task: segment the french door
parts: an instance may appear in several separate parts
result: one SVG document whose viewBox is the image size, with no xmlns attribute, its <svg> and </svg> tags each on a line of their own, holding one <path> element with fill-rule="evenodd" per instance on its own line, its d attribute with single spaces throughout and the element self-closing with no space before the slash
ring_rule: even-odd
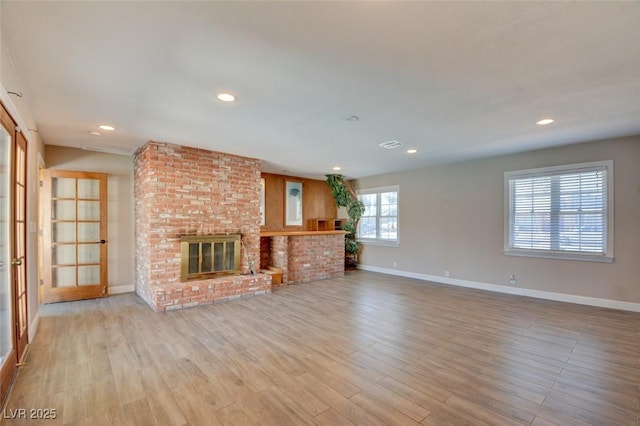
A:
<svg viewBox="0 0 640 426">
<path fill-rule="evenodd" d="M 43 302 L 47 303 L 95 298 L 107 296 L 107 175 L 102 173 L 50 170 L 44 170 L 43 191 L 44 214 L 43 219 L 43 255 L 44 283 Z"/>
<path fill-rule="evenodd" d="M 13 135 L 13 123 L 10 127 L 3 119 L 0 128 L 0 324 L 1 328 L 0 335 L 0 364 L 1 368 L 0 379 L 0 401 L 4 397 L 17 367 L 17 361 L 14 340 L 15 333 L 14 320 L 13 276 L 11 268 L 12 258 L 12 199 L 11 195 L 12 179 Z"/>
<path fill-rule="evenodd" d="M 4 398 L 17 369 L 18 364 L 25 352 L 28 341 L 27 291 L 26 274 L 26 189 L 27 167 L 27 142 L 2 104 L 0 106 L 0 401 Z"/>
<path fill-rule="evenodd" d="M 27 144 L 26 140 L 21 132 L 17 132 L 15 147 L 14 188 L 15 200 L 13 224 L 14 228 L 14 253 L 12 259 L 12 263 L 14 275 L 14 291 L 16 335 L 17 360 L 21 361 L 28 342 L 27 288 L 26 273 L 26 229 L 27 223 L 26 210 Z"/>
</svg>

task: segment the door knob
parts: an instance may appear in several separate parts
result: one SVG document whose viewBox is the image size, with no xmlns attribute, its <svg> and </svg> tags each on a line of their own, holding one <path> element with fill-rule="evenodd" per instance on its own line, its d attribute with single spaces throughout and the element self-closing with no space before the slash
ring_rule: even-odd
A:
<svg viewBox="0 0 640 426">
<path fill-rule="evenodd" d="M 22 260 L 20 259 L 13 259 L 11 262 L 12 266 L 18 266 L 22 265 Z"/>
</svg>

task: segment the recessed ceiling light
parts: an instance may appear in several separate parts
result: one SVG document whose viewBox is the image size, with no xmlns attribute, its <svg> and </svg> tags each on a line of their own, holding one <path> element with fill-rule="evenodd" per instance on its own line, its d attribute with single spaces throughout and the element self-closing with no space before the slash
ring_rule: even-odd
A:
<svg viewBox="0 0 640 426">
<path fill-rule="evenodd" d="M 347 115 L 343 117 L 345 121 L 358 121 L 360 117 L 354 114 L 353 114 L 351 115 Z"/>
<path fill-rule="evenodd" d="M 114 131 L 115 129 L 115 127 L 108 125 L 99 125 L 98 127 L 103 130 L 108 131 Z"/>
<path fill-rule="evenodd" d="M 414 154 L 418 152 L 417 149 L 408 149 L 406 152 L 409 154 Z"/>
<path fill-rule="evenodd" d="M 96 136 L 102 136 L 102 133 L 96 131 L 92 131 L 88 133 L 91 135 Z"/>
<path fill-rule="evenodd" d="M 225 102 L 232 102 L 236 100 L 236 97 L 233 95 L 229 93 L 219 93 L 217 96 L 218 99 Z"/>
<path fill-rule="evenodd" d="M 547 125 L 552 123 L 556 120 L 549 118 L 544 118 L 546 119 L 542 119 L 536 122 L 537 125 Z"/>
<path fill-rule="evenodd" d="M 334 166 L 333 169 L 335 171 L 340 171 L 341 169 L 341 167 L 339 166 Z"/>
</svg>

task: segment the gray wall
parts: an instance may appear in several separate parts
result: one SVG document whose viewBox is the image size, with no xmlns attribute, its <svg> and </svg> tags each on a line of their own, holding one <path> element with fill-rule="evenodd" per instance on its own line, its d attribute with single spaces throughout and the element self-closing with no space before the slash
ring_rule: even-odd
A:
<svg viewBox="0 0 640 426">
<path fill-rule="evenodd" d="M 427 168 L 360 179 L 353 182 L 355 188 L 362 189 L 399 184 L 399 247 L 363 246 L 360 261 L 362 265 L 441 277 L 448 271 L 451 278 L 489 284 L 508 286 L 510 274 L 516 274 L 518 287 L 534 290 L 640 303 L 640 136 L 605 141 L 593 142 Z M 504 172 L 509 171 L 593 161 L 614 160 L 614 264 L 604 263 L 504 256 Z"/>
</svg>

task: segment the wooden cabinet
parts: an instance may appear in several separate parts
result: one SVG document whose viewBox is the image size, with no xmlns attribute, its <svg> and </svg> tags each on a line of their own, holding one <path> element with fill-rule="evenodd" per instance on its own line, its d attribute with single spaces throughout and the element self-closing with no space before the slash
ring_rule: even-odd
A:
<svg viewBox="0 0 640 426">
<path fill-rule="evenodd" d="M 311 219 L 309 226 L 310 230 L 315 231 L 325 231 L 342 230 L 343 225 L 348 219 L 333 219 L 318 218 L 314 219 Z"/>
</svg>

